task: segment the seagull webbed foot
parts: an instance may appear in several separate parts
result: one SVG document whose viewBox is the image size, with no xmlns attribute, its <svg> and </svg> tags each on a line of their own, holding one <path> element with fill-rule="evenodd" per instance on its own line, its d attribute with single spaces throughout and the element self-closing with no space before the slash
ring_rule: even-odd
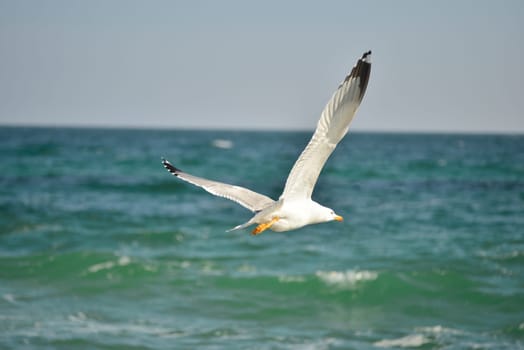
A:
<svg viewBox="0 0 524 350">
<path fill-rule="evenodd" d="M 276 222 L 280 219 L 277 215 L 270 220 L 270 221 L 266 223 L 262 223 L 257 226 L 252 232 L 253 235 L 257 235 L 268 229 Z"/>
</svg>

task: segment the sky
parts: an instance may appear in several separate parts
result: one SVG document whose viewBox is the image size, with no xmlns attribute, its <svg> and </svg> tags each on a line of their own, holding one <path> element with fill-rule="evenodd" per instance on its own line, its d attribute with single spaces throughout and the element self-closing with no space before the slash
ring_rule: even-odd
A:
<svg viewBox="0 0 524 350">
<path fill-rule="evenodd" d="M 366 95 L 351 128 L 364 131 L 510 133 L 524 133 L 524 0 L 389 1 L 152 1 L 0 0 L 0 125 L 87 126 L 166 128 L 303 130 L 313 129 L 328 99 L 362 53 L 371 49 L 373 66 Z"/>
</svg>

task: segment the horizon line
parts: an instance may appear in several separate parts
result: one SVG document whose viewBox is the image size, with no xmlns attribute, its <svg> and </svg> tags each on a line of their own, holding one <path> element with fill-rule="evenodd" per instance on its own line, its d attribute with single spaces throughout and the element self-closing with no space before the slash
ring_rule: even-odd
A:
<svg viewBox="0 0 524 350">
<path fill-rule="evenodd" d="M 72 129 L 127 130 L 178 131 L 194 131 L 239 132 L 314 132 L 314 129 L 304 128 L 291 128 L 287 127 L 283 128 L 259 127 L 225 127 L 213 125 L 207 127 L 191 126 L 157 125 L 143 125 L 131 124 L 127 125 L 111 124 L 77 124 L 73 123 L 69 124 L 65 123 L 48 124 L 42 123 L 5 123 L 0 121 L 0 128 L 30 128 L 53 129 Z M 349 130 L 349 133 L 366 133 L 389 134 L 446 134 L 450 135 L 454 134 L 471 135 L 496 135 L 519 136 L 524 136 L 524 131 L 502 130 L 441 130 L 419 129 L 405 130 L 407 129 L 369 129 L 357 127 Z"/>
</svg>

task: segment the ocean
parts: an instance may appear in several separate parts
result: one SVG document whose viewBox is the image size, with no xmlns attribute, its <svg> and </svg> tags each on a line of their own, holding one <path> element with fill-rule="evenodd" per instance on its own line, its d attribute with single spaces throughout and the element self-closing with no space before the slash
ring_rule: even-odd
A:
<svg viewBox="0 0 524 350">
<path fill-rule="evenodd" d="M 327 162 L 312 198 L 346 218 L 343 222 L 323 223 L 284 233 L 265 232 L 253 237 L 248 230 L 225 232 L 249 219 L 252 213 L 232 202 L 213 196 L 170 175 L 160 164 L 163 156 L 188 173 L 247 187 L 278 199 L 290 169 L 310 137 L 312 132 L 271 132 L 0 127 L 0 349 L 486 349 L 524 349 L 524 135 L 498 135 L 349 133 Z"/>
</svg>

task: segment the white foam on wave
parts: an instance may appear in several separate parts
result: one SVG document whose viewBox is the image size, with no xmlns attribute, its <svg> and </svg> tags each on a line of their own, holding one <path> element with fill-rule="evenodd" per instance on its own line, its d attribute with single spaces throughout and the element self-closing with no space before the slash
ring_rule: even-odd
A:
<svg viewBox="0 0 524 350">
<path fill-rule="evenodd" d="M 74 314 L 69 315 L 68 318 L 70 321 L 75 322 L 80 322 L 88 320 L 86 314 L 80 311 Z"/>
<path fill-rule="evenodd" d="M 244 263 L 236 269 L 238 270 L 236 271 L 247 274 L 251 274 L 256 273 L 257 269 L 256 266 Z"/>
<path fill-rule="evenodd" d="M 336 285 L 342 287 L 346 287 L 350 288 L 355 286 L 359 282 L 375 280 L 378 276 L 377 272 L 365 270 L 348 270 L 343 272 L 337 271 L 317 271 L 316 276 L 324 282 L 331 285 Z"/>
<path fill-rule="evenodd" d="M 463 332 L 459 330 L 444 327 L 440 325 L 435 325 L 437 326 L 429 327 L 421 327 L 415 328 L 415 331 L 424 333 L 428 333 L 436 335 L 447 334 L 462 334 Z"/>
<path fill-rule="evenodd" d="M 419 327 L 414 328 L 414 333 L 400 338 L 392 339 L 386 339 L 375 342 L 373 345 L 386 348 L 395 347 L 404 347 L 402 348 L 418 347 L 435 341 L 439 343 L 449 341 L 455 340 L 465 333 L 460 330 L 444 327 L 440 325 L 435 326 Z"/>
<path fill-rule="evenodd" d="M 386 339 L 378 341 L 372 344 L 375 346 L 387 348 L 392 347 L 406 347 L 404 348 L 413 347 L 419 347 L 431 341 L 422 334 L 413 334 L 409 335 L 400 338 L 394 339 Z"/>
<path fill-rule="evenodd" d="M 78 334 L 98 334 L 103 333 L 116 335 L 129 334 L 141 334 L 159 336 L 170 334 L 171 330 L 160 326 L 141 323 L 109 323 L 93 319 L 89 317 L 84 313 L 82 311 L 69 315 L 67 319 L 69 321 L 67 325 L 57 324 L 53 325 L 55 329 L 60 329 L 62 328 L 69 333 Z"/>
<path fill-rule="evenodd" d="M 482 250 L 477 252 L 477 255 L 483 258 L 495 260 L 510 260 L 523 257 L 524 255 L 524 251 L 520 250 L 501 251 L 496 251 L 492 252 L 484 250 Z"/>
<path fill-rule="evenodd" d="M 233 147 L 233 143 L 231 140 L 225 139 L 215 139 L 214 141 L 213 139 L 212 145 L 217 148 L 224 149 L 230 149 Z"/>
<path fill-rule="evenodd" d="M 303 343 L 290 345 L 288 348 L 294 350 L 321 350 L 328 349 L 342 345 L 342 341 L 335 338 L 328 337 Z M 282 341 L 286 340 L 284 338 Z"/>
<path fill-rule="evenodd" d="M 116 266 L 124 266 L 128 265 L 131 261 L 130 257 L 125 256 L 121 256 L 116 262 L 110 261 L 105 262 L 93 265 L 88 268 L 89 273 L 95 273 L 102 270 L 109 269 L 110 269 Z"/>
<path fill-rule="evenodd" d="M 12 304 L 15 304 L 16 302 L 15 296 L 12 294 L 7 293 L 2 296 L 3 299 Z"/>
</svg>

